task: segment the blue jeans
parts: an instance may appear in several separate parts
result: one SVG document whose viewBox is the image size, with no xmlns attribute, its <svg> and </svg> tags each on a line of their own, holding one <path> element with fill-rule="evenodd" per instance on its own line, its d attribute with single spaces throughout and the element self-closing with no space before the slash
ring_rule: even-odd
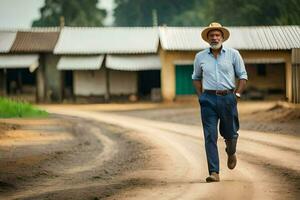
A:
<svg viewBox="0 0 300 200">
<path fill-rule="evenodd" d="M 217 126 L 219 121 L 219 130 L 222 137 L 226 140 L 237 140 L 238 136 L 239 124 L 237 106 L 237 101 L 235 95 L 232 93 L 222 96 L 205 92 L 199 97 L 199 101 L 201 109 L 201 117 L 203 126 L 205 141 L 205 147 L 208 165 L 209 175 L 213 172 L 219 173 L 219 160 L 217 143 L 218 135 L 218 131 Z M 232 153 L 235 153 L 235 146 L 234 149 Z"/>
</svg>

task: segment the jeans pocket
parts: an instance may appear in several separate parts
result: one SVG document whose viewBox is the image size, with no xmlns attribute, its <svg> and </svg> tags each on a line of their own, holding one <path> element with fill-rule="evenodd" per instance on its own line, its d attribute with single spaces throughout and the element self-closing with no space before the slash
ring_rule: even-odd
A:
<svg viewBox="0 0 300 200">
<path fill-rule="evenodd" d="M 198 100 L 201 106 L 202 101 L 203 103 L 205 93 L 202 93 L 198 98 Z"/>
<path fill-rule="evenodd" d="M 237 103 L 235 95 L 232 93 L 230 94 L 226 94 L 228 95 L 224 96 L 224 103 L 226 104 L 226 108 L 227 106 L 229 110 L 230 107 L 230 109 L 234 107 L 236 104 Z"/>
<path fill-rule="evenodd" d="M 233 99 L 234 105 L 238 104 L 237 103 L 237 98 L 235 94 L 236 93 L 233 93 L 231 94 Z"/>
</svg>

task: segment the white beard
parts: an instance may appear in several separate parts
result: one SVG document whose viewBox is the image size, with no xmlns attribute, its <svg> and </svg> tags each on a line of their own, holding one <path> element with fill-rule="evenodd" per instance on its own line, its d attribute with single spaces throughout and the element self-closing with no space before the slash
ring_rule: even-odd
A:
<svg viewBox="0 0 300 200">
<path fill-rule="evenodd" d="M 210 44 L 210 47 L 215 50 L 221 48 L 222 44 L 222 42 L 217 43 L 219 44 Z"/>
</svg>

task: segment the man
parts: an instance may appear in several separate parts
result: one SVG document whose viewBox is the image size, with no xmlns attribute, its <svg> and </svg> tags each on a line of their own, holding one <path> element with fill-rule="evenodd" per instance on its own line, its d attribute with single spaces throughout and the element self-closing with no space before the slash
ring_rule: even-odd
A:
<svg viewBox="0 0 300 200">
<path fill-rule="evenodd" d="M 207 182 L 216 182 L 220 181 L 219 174 L 219 160 L 217 144 L 218 132 L 217 126 L 219 121 L 219 129 L 221 136 L 225 139 L 226 147 L 226 152 L 228 156 L 227 165 L 229 169 L 234 169 L 237 163 L 236 150 L 236 146 L 238 135 L 239 124 L 237 108 L 237 98 L 240 98 L 246 84 L 247 78 L 247 73 L 245 69 L 244 63 L 238 51 L 234 49 L 225 47 L 223 46 L 223 42 L 227 40 L 230 34 L 229 31 L 218 23 L 211 23 L 208 27 L 203 30 L 201 34 L 203 40 L 209 43 L 210 47 L 196 54 L 194 62 L 194 70 L 192 75 L 193 83 L 197 93 L 201 109 L 201 117 L 203 126 L 205 141 L 205 147 L 208 165 L 209 176 L 206 179 Z M 238 83 L 236 88 L 235 77 L 238 77 Z"/>
</svg>

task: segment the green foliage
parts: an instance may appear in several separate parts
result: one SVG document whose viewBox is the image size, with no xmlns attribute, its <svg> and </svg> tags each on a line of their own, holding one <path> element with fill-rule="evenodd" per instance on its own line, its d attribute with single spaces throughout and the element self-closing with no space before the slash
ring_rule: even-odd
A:
<svg viewBox="0 0 300 200">
<path fill-rule="evenodd" d="M 154 9 L 157 13 L 158 19 L 158 25 L 162 25 L 166 24 L 171 25 L 177 25 L 172 22 L 173 17 L 187 10 L 192 9 L 193 5 L 196 0 L 158 0 L 115 0 L 116 7 L 114 11 L 115 21 L 115 25 L 120 26 L 153 26 L 152 15 Z"/>
<path fill-rule="evenodd" d="M 41 18 L 33 22 L 32 26 L 36 27 L 55 26 L 60 26 L 60 17 L 64 17 L 66 27 L 67 26 L 103 26 L 103 21 L 106 15 L 106 11 L 102 9 L 97 8 L 98 0 L 45 0 L 45 4 L 40 10 Z"/>
<path fill-rule="evenodd" d="M 284 1 L 286 0 L 282 0 L 278 1 L 281 2 L 282 6 L 280 10 L 279 11 L 280 15 L 275 18 L 276 24 L 285 25 L 285 24 L 298 25 L 300 24 L 300 0 L 290 0 Z"/>
<path fill-rule="evenodd" d="M 207 9 L 209 2 L 210 1 L 195 1 L 191 9 L 188 9 L 184 11 L 181 13 L 176 14 L 173 18 L 172 16 L 171 23 L 169 24 L 172 24 L 176 26 L 205 26 L 207 25 L 209 21 L 214 21 L 211 19 L 211 16 L 207 10 Z"/>
<path fill-rule="evenodd" d="M 46 112 L 33 107 L 30 103 L 17 102 L 6 98 L 0 97 L 0 118 L 4 118 L 21 117 L 47 117 L 48 115 L 48 113 Z"/>
<path fill-rule="evenodd" d="M 205 26 L 213 21 L 217 21 L 227 26 L 274 25 L 300 25 L 300 0 L 217 0 L 145 0 L 116 0 L 115 17 L 115 25 L 120 26 L 152 26 L 153 23 L 151 13 L 154 8 L 157 12 L 158 18 L 158 25 L 181 26 Z"/>
<path fill-rule="evenodd" d="M 210 4 L 207 8 L 212 15 L 215 20 L 224 24 L 232 26 L 251 25 L 285 25 L 300 24 L 300 20 L 299 16 L 300 10 L 300 0 L 246 0 L 210 0 Z"/>
</svg>

